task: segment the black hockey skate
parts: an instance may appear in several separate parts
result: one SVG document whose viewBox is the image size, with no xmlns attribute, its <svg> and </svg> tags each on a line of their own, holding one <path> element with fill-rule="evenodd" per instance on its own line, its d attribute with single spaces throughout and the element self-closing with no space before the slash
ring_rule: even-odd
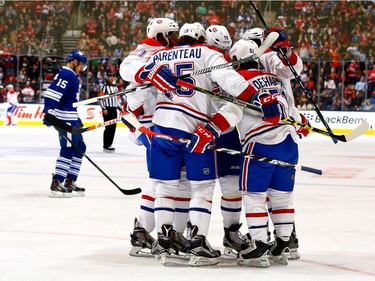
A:
<svg viewBox="0 0 375 281">
<path fill-rule="evenodd" d="M 287 241 L 286 238 L 282 239 L 283 238 L 275 236 L 275 241 L 274 241 L 270 249 L 270 257 L 275 263 L 280 264 L 287 265 L 288 263 L 288 259 L 290 255 L 290 248 L 289 250 L 290 239 L 289 237 Z"/>
<path fill-rule="evenodd" d="M 289 259 L 291 260 L 295 260 L 300 258 L 300 253 L 299 255 L 298 249 L 299 245 L 294 223 L 293 224 L 293 230 L 290 237 L 289 250 L 290 248 L 290 255 Z"/>
<path fill-rule="evenodd" d="M 51 192 L 49 196 L 49 197 L 54 198 L 68 198 L 72 197 L 72 192 L 62 185 L 60 181 L 54 178 L 54 174 L 52 174 L 52 182 L 50 188 Z"/>
<path fill-rule="evenodd" d="M 251 240 L 250 247 L 244 250 L 240 251 L 238 255 L 237 264 L 242 265 L 253 267 L 269 267 L 270 265 L 268 254 L 269 250 L 269 244 L 259 240 Z"/>
<path fill-rule="evenodd" d="M 225 248 L 224 251 L 224 255 L 231 257 L 237 257 L 238 253 L 242 250 L 247 249 L 250 245 L 248 240 L 247 242 L 247 238 L 243 236 L 239 230 L 241 226 L 241 224 L 236 224 L 232 225 L 228 228 L 224 228 L 224 233 L 223 244 Z"/>
<path fill-rule="evenodd" d="M 139 257 L 154 257 L 151 253 L 152 244 L 153 244 L 155 240 L 144 228 L 139 226 L 139 222 L 136 217 L 134 221 L 134 226 L 133 233 L 130 234 L 132 247 L 129 253 L 129 255 Z"/>
<path fill-rule="evenodd" d="M 154 256 L 156 260 L 158 260 L 160 263 L 165 264 L 166 262 L 166 256 L 168 256 L 174 251 L 173 248 L 173 242 L 171 238 L 173 234 L 173 229 L 172 225 L 163 224 L 161 228 L 162 230 L 163 231 L 158 233 L 158 238 L 154 242 L 152 245 L 151 252 Z"/>
<path fill-rule="evenodd" d="M 189 263 L 192 266 L 201 266 L 214 265 L 219 263 L 219 259 L 221 255 L 220 251 L 213 249 L 207 240 L 205 236 L 197 234 L 198 230 L 198 226 L 192 226 L 192 230 L 191 235 L 192 235 L 191 244 L 191 250 L 190 248 L 191 257 Z"/>
<path fill-rule="evenodd" d="M 72 193 L 72 196 L 79 197 L 83 197 L 85 194 L 85 188 L 79 187 L 76 184 L 72 179 L 68 178 L 66 178 L 65 181 L 64 186 L 68 191 L 68 192 Z"/>
<path fill-rule="evenodd" d="M 173 230 L 172 233 L 171 237 L 172 243 L 172 247 L 174 251 L 174 253 L 173 254 L 181 258 L 185 259 L 189 259 L 190 257 L 190 241 L 185 238 L 182 233 L 176 232 L 178 231 Z"/>
</svg>

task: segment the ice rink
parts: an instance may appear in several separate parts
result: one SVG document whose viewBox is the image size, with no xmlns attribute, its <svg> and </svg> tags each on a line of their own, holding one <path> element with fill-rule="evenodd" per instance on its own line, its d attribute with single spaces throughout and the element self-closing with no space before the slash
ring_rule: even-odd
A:
<svg viewBox="0 0 375 281">
<path fill-rule="evenodd" d="M 56 131 L 52 128 L 42 127 L 2 127 L 0 134 L 0 281 L 68 281 L 183 280 L 237 280 L 286 280 L 290 281 L 319 280 L 329 281 L 338 280 L 375 280 L 375 136 L 365 135 L 351 142 L 334 144 L 330 138 L 311 133 L 308 138 L 300 142 L 300 164 L 322 169 L 324 174 L 320 176 L 298 171 L 296 179 L 295 194 L 296 225 L 299 238 L 301 259 L 289 262 L 288 266 L 272 265 L 268 268 L 258 268 L 240 267 L 233 261 L 226 259 L 216 266 L 201 268 L 192 268 L 188 266 L 163 266 L 151 258 L 135 258 L 128 255 L 130 247 L 129 234 L 132 230 L 134 217 L 138 215 L 140 195 L 125 196 L 84 158 L 78 184 L 86 188 L 86 196 L 81 198 L 53 199 L 48 197 L 51 178 L 59 148 Z M 114 145 L 117 153 L 109 154 L 102 152 L 102 129 L 86 132 L 84 136 L 88 147 L 87 155 L 123 188 L 143 187 L 147 177 L 144 158 L 144 149 L 135 145 L 127 138 L 128 129 L 118 127 Z M 220 190 L 216 189 L 213 205 L 213 212 L 208 239 L 214 248 L 223 249 L 222 243 L 223 231 L 219 205 L 220 199 Z"/>
</svg>

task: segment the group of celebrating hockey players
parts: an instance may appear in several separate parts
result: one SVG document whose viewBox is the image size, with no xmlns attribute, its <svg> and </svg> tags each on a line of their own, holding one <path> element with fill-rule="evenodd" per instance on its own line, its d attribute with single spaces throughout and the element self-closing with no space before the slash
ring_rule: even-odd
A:
<svg viewBox="0 0 375 281">
<path fill-rule="evenodd" d="M 239 265 L 262 267 L 270 267 L 270 261 L 280 264 L 287 264 L 289 259 L 298 259 L 298 241 L 295 235 L 293 197 L 295 170 L 255 160 L 217 152 L 209 148 L 211 144 L 296 164 L 298 160 L 297 140 L 310 132 L 302 128 L 284 124 L 280 121 L 285 115 L 306 124 L 307 120 L 295 106 L 290 81 L 294 77 L 288 66 L 285 55 L 298 74 L 302 69 L 302 61 L 293 51 L 290 43 L 283 32 L 275 27 L 268 30 L 257 28 L 249 29 L 234 45 L 225 26 L 213 25 L 205 29 L 198 23 L 186 23 L 180 29 L 176 22 L 167 18 L 154 18 L 147 27 L 147 38 L 140 42 L 135 50 L 124 59 L 119 70 L 121 78 L 130 83 L 128 88 L 133 88 L 141 84 L 151 82 L 154 87 L 142 88 L 128 94 L 126 103 L 123 110 L 136 116 L 140 122 L 154 132 L 190 140 L 188 144 L 163 138 L 153 137 L 139 132 L 126 120 L 122 119 L 131 131 L 134 142 L 146 147 L 146 158 L 149 180 L 141 197 L 139 218 L 135 218 L 131 240 L 132 248 L 129 255 L 138 256 L 155 256 L 161 264 L 186 259 L 191 266 L 213 265 L 219 263 L 221 254 L 219 250 L 212 248 L 207 239 L 209 229 L 214 189 L 217 178 L 221 191 L 221 211 L 223 218 L 224 236 L 223 240 L 224 254 L 234 256 Z M 76 76 L 88 60 L 77 50 L 70 55 L 67 66 L 61 71 L 47 92 L 45 112 L 50 113 L 75 126 L 82 125 L 71 104 L 76 101 L 79 84 Z M 84 193 L 75 183 L 79 172 L 82 156 L 69 146 L 64 138 L 60 138 L 61 149 L 51 187 L 53 197 L 67 197 L 72 193 Z M 204 74 L 182 78 L 184 87 L 179 86 L 179 76 L 252 56 L 270 32 L 276 32 L 279 36 L 270 49 L 258 59 L 239 64 L 236 69 L 231 67 L 216 69 Z M 263 114 L 248 110 L 195 90 L 196 86 L 225 96 L 229 96 L 259 106 Z M 248 233 L 244 235 L 240 233 L 242 205 L 245 212 Z M 85 146 L 81 135 L 76 135 L 72 141 L 84 152 Z M 275 238 L 271 241 L 269 216 L 271 219 Z M 150 233 L 155 230 L 157 234 L 156 240 Z"/>
<path fill-rule="evenodd" d="M 133 232 L 131 236 L 131 255 L 153 255 L 162 263 L 183 258 L 188 259 L 191 266 L 211 265 L 219 263 L 220 251 L 212 248 L 207 240 L 210 220 L 214 187 L 217 178 L 222 193 L 221 202 L 221 212 L 223 217 L 225 254 L 236 256 L 238 265 L 268 267 L 271 259 L 274 263 L 287 264 L 288 259 L 299 259 L 298 244 L 294 227 L 293 193 L 295 170 L 236 156 L 217 153 L 207 147 L 212 144 L 297 164 L 298 160 L 297 138 L 308 135 L 307 130 L 280 122 L 281 117 L 288 116 L 307 124 L 306 118 L 300 114 L 295 106 L 290 81 L 294 77 L 280 51 L 285 53 L 292 67 L 299 73 L 302 69 L 302 61 L 293 51 L 290 43 L 282 31 L 275 28 L 268 30 L 256 28 L 247 31 L 242 39 L 233 45 L 229 34 L 224 26 L 216 25 L 210 26 L 205 30 L 200 23 L 186 23 L 181 28 L 172 20 L 165 18 L 156 18 L 151 21 L 147 28 L 147 36 L 129 56 L 125 58 L 120 67 L 120 76 L 131 83 L 130 88 L 149 81 L 155 86 L 128 94 L 125 110 L 134 114 L 141 123 L 155 132 L 189 140 L 189 144 L 146 135 L 135 131 L 133 137 L 135 142 L 146 147 L 147 166 L 150 178 L 141 198 L 139 218 L 135 219 Z M 249 57 L 256 51 L 271 31 L 278 33 L 278 37 L 271 49 L 258 60 L 240 64 L 238 69 L 230 68 L 216 69 L 206 74 L 183 78 L 184 86 L 180 87 L 178 76 L 202 69 Z M 195 86 L 261 106 L 262 114 L 242 109 L 235 105 L 194 90 Z M 246 236 L 240 233 L 240 218 L 243 205 L 249 232 Z M 275 238 L 272 242 L 268 219 L 269 215 L 273 224 Z M 150 233 L 155 229 L 158 234 L 155 240 Z M 133 126 L 123 119 L 131 130 Z"/>
</svg>

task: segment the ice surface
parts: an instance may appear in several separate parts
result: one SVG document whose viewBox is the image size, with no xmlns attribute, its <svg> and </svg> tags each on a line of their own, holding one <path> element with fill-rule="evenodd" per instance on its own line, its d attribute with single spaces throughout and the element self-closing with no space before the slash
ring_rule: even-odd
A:
<svg viewBox="0 0 375 281">
<path fill-rule="evenodd" d="M 299 281 L 304 280 L 375 280 L 375 173 L 375 136 L 363 136 L 349 143 L 334 144 L 328 137 L 312 134 L 300 143 L 300 164 L 323 169 L 324 175 L 320 176 L 298 171 L 295 190 L 296 227 L 300 242 L 301 260 L 290 261 L 288 266 L 272 266 L 264 269 L 241 267 L 226 259 L 217 266 L 202 268 L 193 268 L 186 266 L 163 266 L 151 258 L 135 258 L 128 255 L 130 247 L 129 234 L 132 230 L 134 218 L 138 213 L 140 195 L 125 196 L 85 159 L 83 164 L 78 183 L 87 189 L 86 196 L 81 198 L 53 199 L 48 197 L 51 178 L 58 152 L 57 132 L 52 128 L 42 127 L 0 127 L 0 281 L 63 281 L 172 280 L 277 280 Z M 117 128 L 114 146 L 117 153 L 109 154 L 102 152 L 102 128 L 84 134 L 88 148 L 87 155 L 123 188 L 142 187 L 146 182 L 146 172 L 143 147 L 139 147 L 129 141 L 127 128 Z M 222 220 L 219 207 L 220 190 L 216 188 L 210 230 L 208 238 L 214 248 L 222 249 Z"/>
</svg>

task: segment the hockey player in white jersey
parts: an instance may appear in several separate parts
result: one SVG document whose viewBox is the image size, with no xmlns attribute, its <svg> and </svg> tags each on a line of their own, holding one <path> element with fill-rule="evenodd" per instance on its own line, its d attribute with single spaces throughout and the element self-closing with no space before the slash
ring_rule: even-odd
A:
<svg viewBox="0 0 375 281">
<path fill-rule="evenodd" d="M 223 244 L 225 248 L 223 253 L 230 256 L 235 256 L 238 252 L 247 248 L 249 244 L 239 231 L 241 227 L 240 220 L 242 208 L 242 194 L 239 188 L 240 157 L 233 155 L 221 153 L 217 153 L 216 157 L 217 161 L 217 171 L 218 179 L 222 195 L 220 205 L 223 220 L 224 232 Z M 225 56 L 227 56 L 232 45 L 232 41 L 228 31 L 225 26 L 217 25 L 213 25 L 206 28 L 207 46 L 217 50 Z M 215 145 L 235 150 L 240 150 L 241 146 L 238 131 L 235 126 L 220 136 L 215 142 Z M 222 104 L 221 99 L 213 99 L 213 113 L 217 112 Z M 214 82 L 213 87 L 213 92 L 229 95 L 223 92 L 218 85 Z"/>
<path fill-rule="evenodd" d="M 297 120 L 307 124 L 308 122 L 306 118 L 300 113 L 296 107 L 290 80 L 295 78 L 287 63 L 278 52 L 276 48 L 274 48 L 267 52 L 260 57 L 259 63 L 262 69 L 277 75 L 281 78 L 285 85 L 290 111 L 290 116 Z M 279 46 L 283 48 L 289 58 L 291 65 L 296 71 L 296 73 L 300 73 L 303 68 L 303 63 L 300 57 L 291 49 L 291 45 L 282 31 L 276 28 L 274 28 L 268 32 L 277 31 L 280 36 L 280 40 L 277 42 Z M 265 30 L 261 28 L 253 28 L 246 31 L 243 36 L 243 40 L 252 40 L 257 43 L 258 47 L 264 42 Z M 293 230 L 289 247 L 290 247 L 290 259 L 297 259 L 301 256 L 298 251 L 298 241 L 295 229 L 295 223 L 293 223 Z M 301 128 L 300 133 L 299 132 L 300 137 L 305 136 L 310 132 Z M 271 205 L 268 209 L 272 210 Z"/>
<path fill-rule="evenodd" d="M 16 117 L 15 114 L 19 104 L 18 98 L 19 94 L 17 91 L 15 91 L 13 84 L 9 84 L 6 86 L 7 94 L 6 92 L 7 102 L 9 105 L 6 116 L 7 116 L 7 122 L 6 126 L 15 125 L 17 125 Z"/>
<path fill-rule="evenodd" d="M 120 68 L 120 75 L 125 80 L 132 83 L 127 88 L 132 88 L 138 84 L 135 79 L 135 75 L 138 69 L 144 66 L 150 57 L 158 51 L 166 47 L 173 47 L 178 39 L 179 26 L 175 21 L 167 18 L 154 18 L 146 28 L 147 38 L 141 41 L 135 50 L 127 57 L 122 62 Z M 151 255 L 150 250 L 155 239 L 150 234 L 153 230 L 155 226 L 154 211 L 154 202 L 155 198 L 154 183 L 153 179 L 149 179 L 148 183 L 143 189 L 140 206 L 139 219 L 135 218 L 133 232 L 131 235 L 131 240 L 132 248 L 130 252 L 131 256 Z M 127 103 L 123 110 L 132 112 L 144 126 L 152 129 L 153 124 L 152 119 L 156 105 L 157 89 L 153 87 L 136 91 L 127 95 Z M 177 220 L 175 222 L 184 221 L 181 225 L 179 224 L 175 226 L 176 231 L 175 236 L 177 239 L 174 244 L 174 248 L 178 251 L 188 251 L 189 244 L 187 240 L 183 237 L 182 233 L 186 226 L 190 194 L 190 185 L 185 181 L 180 183 L 179 188 L 179 194 L 176 200 L 180 216 L 186 218 Z M 138 144 L 146 146 L 146 162 L 149 163 L 149 158 L 150 138 L 146 135 L 133 130 L 132 138 Z M 126 125 L 132 130 L 132 126 L 123 120 Z"/>
<path fill-rule="evenodd" d="M 165 77 L 161 89 L 168 91 L 168 94 L 158 94 L 156 109 L 153 119 L 155 132 L 173 135 L 177 137 L 192 139 L 188 147 L 181 143 L 158 138 L 151 138 L 150 176 L 156 180 L 155 209 L 156 228 L 158 232 L 157 242 L 153 248 L 153 254 L 160 256 L 162 261 L 168 254 L 171 247 L 175 204 L 174 198 L 180 177 L 180 171 L 182 164 L 186 166 L 187 177 L 191 184 L 192 199 L 191 197 L 189 215 L 192 225 L 191 250 L 192 256 L 189 263 L 193 265 L 200 265 L 215 264 L 219 262 L 220 252 L 211 248 L 207 240 L 213 192 L 216 178 L 214 152 L 206 149 L 208 143 L 213 141 L 223 132 L 234 125 L 238 118 L 237 114 L 242 114 L 238 108 L 230 106 L 211 117 L 211 98 L 192 89 L 176 87 L 177 78 L 173 76 Z M 157 53 L 150 59 L 149 64 L 167 65 L 178 76 L 199 69 L 227 63 L 222 54 L 201 45 L 196 45 L 199 33 L 194 24 L 183 26 L 180 30 L 180 45 L 172 49 L 166 49 Z M 204 88 L 211 89 L 213 81 L 217 82 L 221 88 L 247 100 L 253 94 L 250 90 L 248 83 L 232 69 L 219 69 L 213 71 L 208 75 L 201 75 L 183 79 L 187 82 Z M 154 75 L 147 65 L 143 71 L 138 72 L 140 78 Z"/>
<path fill-rule="evenodd" d="M 239 253 L 238 264 L 243 265 L 265 267 L 270 266 L 268 252 L 275 263 L 287 264 L 289 253 L 289 243 L 294 221 L 293 194 L 295 170 L 291 168 L 282 167 L 245 158 L 241 162 L 240 185 L 243 191 L 243 200 L 249 232 L 251 239 L 251 247 Z M 242 148 L 243 152 L 272 158 L 295 164 L 298 162 L 298 148 L 297 144 L 299 129 L 290 125 L 280 124 L 280 117 L 293 115 L 293 109 L 289 105 L 288 97 L 283 80 L 271 73 L 258 70 L 258 62 L 251 62 L 240 65 L 239 72 L 246 79 L 256 92 L 250 100 L 256 105 L 260 106 L 264 115 L 260 116 L 244 109 L 243 117 L 238 126 L 240 133 Z M 238 40 L 230 51 L 231 60 L 239 60 L 251 55 L 259 48 L 254 41 Z M 267 197 L 269 198 L 272 208 L 271 217 L 275 230 L 275 242 L 269 250 L 268 241 L 268 218 Z"/>
</svg>

